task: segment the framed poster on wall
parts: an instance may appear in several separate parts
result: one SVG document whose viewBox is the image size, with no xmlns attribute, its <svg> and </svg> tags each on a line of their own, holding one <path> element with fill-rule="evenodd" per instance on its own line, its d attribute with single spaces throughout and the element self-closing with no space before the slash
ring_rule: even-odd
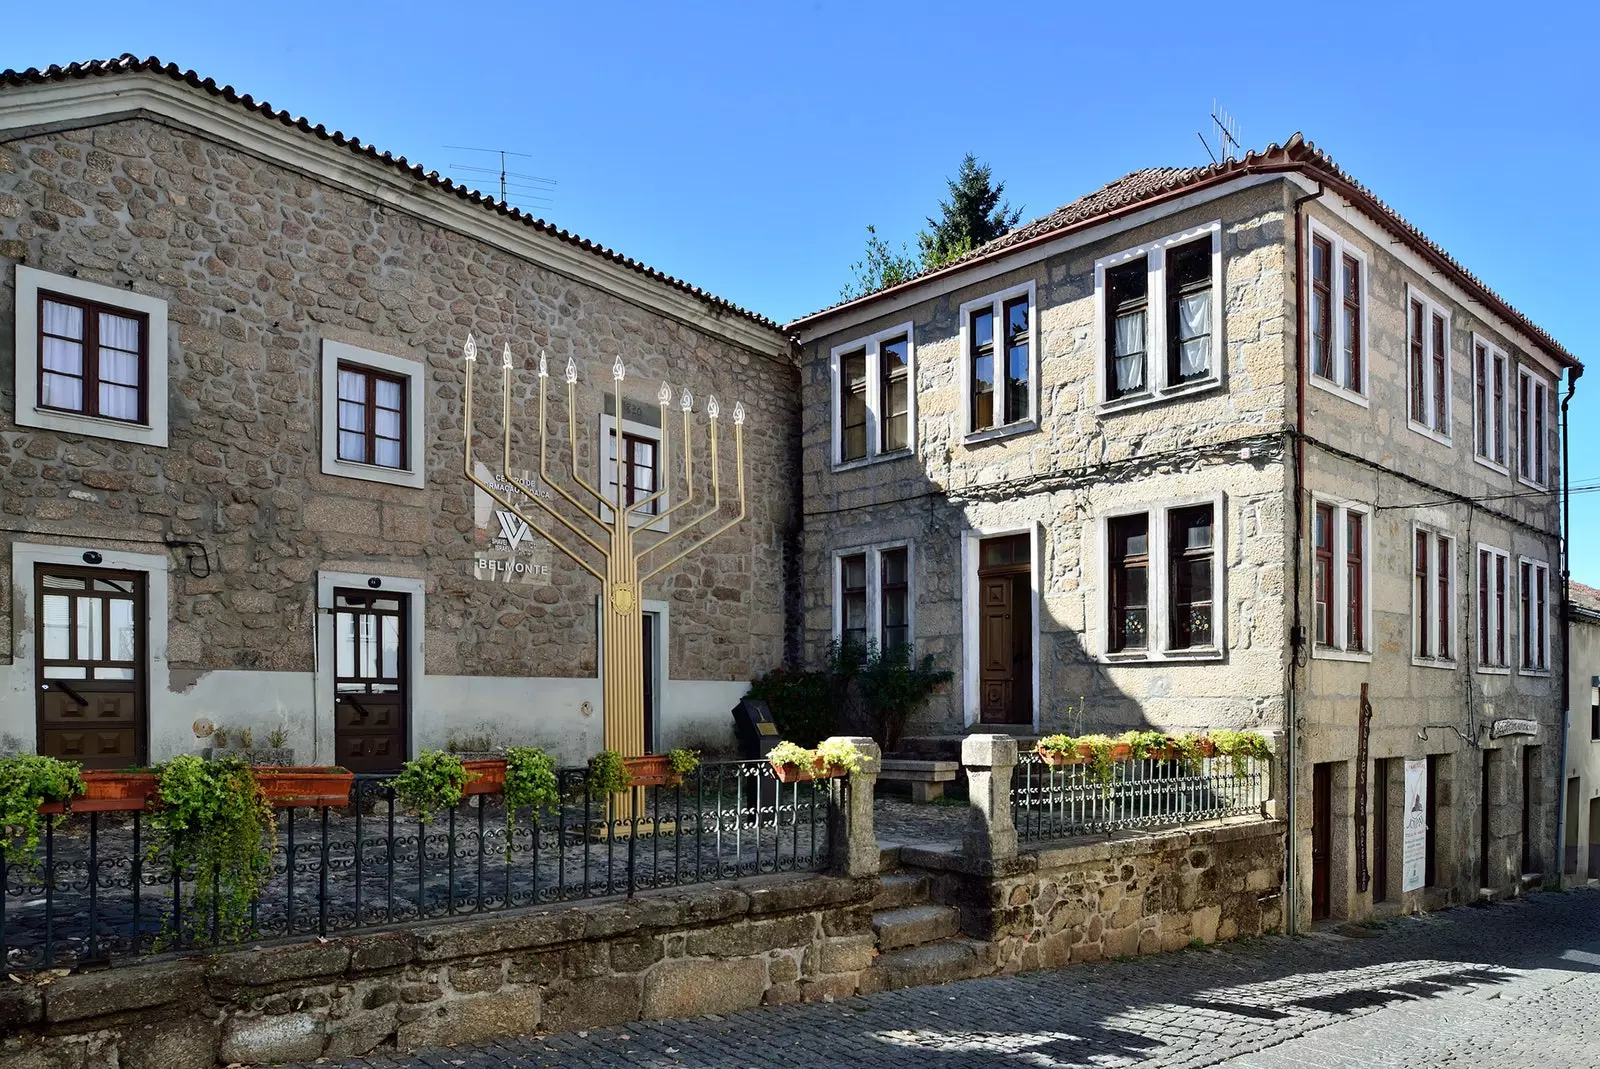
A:
<svg viewBox="0 0 1600 1069">
<path fill-rule="evenodd" d="M 1425 759 L 1406 761 L 1404 767 L 1405 808 L 1404 813 L 1402 852 L 1403 867 L 1402 892 L 1408 892 L 1422 888 L 1425 883 L 1427 827 L 1427 763 Z"/>
</svg>

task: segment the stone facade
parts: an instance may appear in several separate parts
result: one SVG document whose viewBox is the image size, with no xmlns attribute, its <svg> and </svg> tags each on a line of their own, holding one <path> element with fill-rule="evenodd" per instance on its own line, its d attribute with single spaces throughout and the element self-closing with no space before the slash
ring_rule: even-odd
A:
<svg viewBox="0 0 1600 1069">
<path fill-rule="evenodd" d="M 1573 582 L 1566 629 L 1571 651 L 1563 827 L 1563 876 L 1569 880 L 1586 881 L 1600 880 L 1600 590 Z"/>
<path fill-rule="evenodd" d="M 1054 238 L 1042 233 L 899 289 L 793 323 L 802 341 L 806 647 L 813 659 L 838 632 L 838 556 L 890 542 L 912 546 L 912 642 L 958 676 L 911 730 L 935 735 L 982 729 L 976 677 L 982 649 L 972 551 L 984 534 L 1029 532 L 1036 619 L 1033 721 L 1021 731 L 1241 728 L 1287 731 L 1293 747 L 1297 921 L 1311 920 L 1313 868 L 1330 866 L 1328 916 L 1339 918 L 1477 897 L 1484 853 L 1491 894 L 1515 893 L 1523 884 L 1523 777 L 1528 777 L 1529 872 L 1553 872 L 1562 703 L 1560 673 L 1557 401 L 1569 355 L 1525 324 L 1513 323 L 1476 281 L 1441 271 L 1439 257 L 1362 190 L 1339 192 L 1328 160 L 1295 147 L 1302 172 L 1253 175 L 1067 228 Z M 1096 262 L 1167 237 L 1195 233 L 1212 221 L 1220 226 L 1218 383 L 1134 406 L 1104 400 L 1106 316 L 1097 292 Z M 1129 658 L 1109 651 L 1106 517 L 1178 502 L 1217 500 L 1217 648 L 1201 656 Z M 1036 307 L 1036 419 L 1002 434 L 966 435 L 962 306 L 1031 283 Z M 1435 887 L 1401 895 L 1401 810 L 1368 826 L 1389 848 L 1388 901 L 1358 887 L 1356 771 L 1363 692 L 1373 708 L 1368 754 L 1399 785 L 1405 759 L 1434 758 L 1436 780 Z M 913 449 L 839 464 L 835 424 L 837 354 L 908 323 L 915 384 Z M 1322 389 L 1308 362 L 1306 261 L 1311 227 L 1362 262 L 1363 391 Z M 1355 510 L 1364 522 L 1361 650 L 1325 649 L 1316 634 L 1315 506 L 1322 501 Z M 1409 294 L 1422 294 L 1448 321 L 1449 424 L 1432 434 L 1411 426 L 1407 311 Z M 1445 611 L 1453 639 L 1449 656 L 1416 657 L 1414 541 L 1418 528 L 1452 539 Z M 1508 373 L 1503 464 L 1476 457 L 1474 355 L 1479 341 L 1505 353 Z M 1480 545 L 1507 554 L 1506 665 L 1482 666 L 1477 559 Z M 1544 382 L 1546 477 L 1536 486 L 1519 477 L 1518 369 Z M 1520 564 L 1547 564 L 1545 667 L 1520 664 Z M 1323 763 L 1332 782 L 1328 849 L 1313 859 L 1311 783 Z M 1535 734 L 1490 734 L 1494 722 L 1531 718 Z"/>
<path fill-rule="evenodd" d="M 660 382 L 694 393 L 698 474 L 706 475 L 705 398 L 744 401 L 748 515 L 740 526 L 645 586 L 646 609 L 659 613 L 668 638 L 657 690 L 661 745 L 730 745 L 728 710 L 750 680 L 783 661 L 789 545 L 795 526 L 797 384 L 786 341 L 776 329 L 641 278 L 635 270 L 594 255 L 593 278 L 577 278 L 521 224 L 484 208 L 479 232 L 465 232 L 448 214 L 457 198 L 402 175 L 413 188 L 395 193 L 381 163 L 328 161 L 326 177 L 266 155 L 248 139 L 271 120 L 203 98 L 222 129 L 241 128 L 238 142 L 147 116 L 71 125 L 10 140 L 0 152 L 0 498 L 8 542 L 153 555 L 170 561 L 164 643 L 153 628 L 150 758 L 197 749 L 190 725 L 198 716 L 261 735 L 282 724 L 301 759 L 331 759 L 330 712 L 316 692 L 318 574 L 345 573 L 413 584 L 425 605 L 413 687 L 413 748 L 444 745 L 451 735 L 541 745 L 574 763 L 600 747 L 596 582 L 558 554 L 543 551 L 548 581 L 522 584 L 475 577 L 474 493 L 462 476 L 462 345 L 470 330 L 483 348 L 476 393 L 479 462 L 499 471 L 500 347 L 509 342 L 514 359 L 513 452 L 536 468 L 536 355 L 547 350 L 552 365 L 551 434 L 565 443 L 565 390 L 558 373 L 570 357 L 579 365 L 578 471 L 598 483 L 601 407 L 615 359 L 626 364 L 625 408 L 654 412 Z M 166 300 L 171 413 L 165 449 L 18 425 L 12 420 L 16 264 Z M 426 458 L 417 488 L 325 474 L 320 462 L 324 404 L 319 369 L 331 341 L 411 362 L 426 400 L 413 445 Z M 5 553 L 0 571 L 0 730 L 13 745 L 33 749 L 35 715 L 30 666 L 8 663 L 34 619 Z M 210 566 L 187 562 L 198 550 L 167 550 L 164 538 L 200 542 Z M 371 169 L 372 194 L 353 190 L 342 170 Z M 730 419 L 723 418 L 724 486 L 732 487 Z M 675 396 L 668 448 L 681 466 Z M 512 242 L 534 242 L 533 253 L 507 251 Z"/>
</svg>

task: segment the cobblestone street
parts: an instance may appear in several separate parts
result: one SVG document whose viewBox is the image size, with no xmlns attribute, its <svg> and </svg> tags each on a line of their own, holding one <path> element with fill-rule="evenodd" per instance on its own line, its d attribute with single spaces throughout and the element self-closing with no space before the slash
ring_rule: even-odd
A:
<svg viewBox="0 0 1600 1069">
<path fill-rule="evenodd" d="M 643 1022 L 617 1028 L 341 1063 L 371 1069 L 533 1069 L 537 1067 L 771 1067 L 837 1065 L 931 1069 L 1012 1065 L 1034 1069 L 1223 1065 L 1235 1069 L 1405 1066 L 1409 1069 L 1448 1066 L 1560 1069 L 1595 1066 L 1600 1029 L 1592 1010 L 1600 1001 L 1600 891 L 1576 890 L 1483 909 L 1465 908 L 1391 922 L 1365 939 L 1330 931 L 1295 940 L 1271 937 L 1153 957 L 899 991 L 868 997 L 687 1021 Z"/>
</svg>

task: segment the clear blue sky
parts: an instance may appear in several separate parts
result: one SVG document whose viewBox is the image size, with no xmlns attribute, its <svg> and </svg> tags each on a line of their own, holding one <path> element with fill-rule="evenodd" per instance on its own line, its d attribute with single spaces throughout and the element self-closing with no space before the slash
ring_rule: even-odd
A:
<svg viewBox="0 0 1600 1069">
<path fill-rule="evenodd" d="M 834 301 L 871 223 L 891 237 L 911 239 L 965 150 L 989 162 L 1031 218 L 1135 167 L 1203 161 L 1197 136 L 1216 97 L 1237 117 L 1247 146 L 1304 134 L 1594 368 L 1574 401 L 1573 483 L 1600 482 L 1600 333 L 1594 255 L 1600 239 L 1597 69 L 1600 23 L 1593 5 L 1262 5 L 825 3 L 477 4 L 456 3 L 76 4 L 70 6 L 4 4 L 0 69 L 151 53 L 438 170 L 473 158 L 444 145 L 498 146 L 532 154 L 516 168 L 558 181 L 546 218 L 781 321 Z M 1600 587 L 1600 492 L 1574 497 L 1574 576 Z"/>
</svg>

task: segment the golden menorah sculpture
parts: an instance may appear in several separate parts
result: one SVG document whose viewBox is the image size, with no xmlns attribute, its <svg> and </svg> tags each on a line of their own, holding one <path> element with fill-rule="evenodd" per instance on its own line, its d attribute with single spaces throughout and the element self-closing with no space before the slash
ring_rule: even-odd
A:
<svg viewBox="0 0 1600 1069">
<path fill-rule="evenodd" d="M 572 516 L 512 474 L 511 405 L 513 362 L 508 342 L 503 351 L 502 427 L 503 439 L 501 474 L 504 482 L 537 506 L 578 542 L 570 545 L 555 535 L 533 508 L 514 505 L 501 491 L 478 477 L 473 468 L 473 374 L 477 356 L 476 340 L 469 334 L 462 352 L 466 363 L 464 397 L 465 477 L 602 584 L 600 648 L 603 688 L 603 746 L 626 757 L 645 753 L 650 742 L 645 737 L 642 584 L 739 524 L 746 515 L 742 431 L 745 415 L 742 403 L 735 403 L 733 414 L 738 514 L 711 529 L 705 526 L 723 515 L 718 444 L 719 403 L 714 395 L 708 399 L 711 508 L 669 532 L 664 521 L 694 505 L 695 489 L 691 421 L 694 399 L 687 387 L 681 393 L 684 481 L 688 487 L 684 499 L 660 512 L 650 511 L 671 489 L 668 410 L 673 401 L 673 388 L 664 381 L 656 397 L 661 408 L 660 473 L 653 494 L 628 502 L 622 432 L 624 367 L 620 355 L 612 367 L 615 395 L 615 493 L 609 497 L 579 474 L 576 397 L 577 368 L 570 356 L 565 369 L 568 434 L 572 483 L 585 496 L 584 501 L 550 478 L 546 431 L 547 356 L 541 351 L 538 366 L 539 473 L 541 481 L 571 510 Z M 679 550 L 662 560 L 655 556 L 675 547 Z"/>
</svg>

